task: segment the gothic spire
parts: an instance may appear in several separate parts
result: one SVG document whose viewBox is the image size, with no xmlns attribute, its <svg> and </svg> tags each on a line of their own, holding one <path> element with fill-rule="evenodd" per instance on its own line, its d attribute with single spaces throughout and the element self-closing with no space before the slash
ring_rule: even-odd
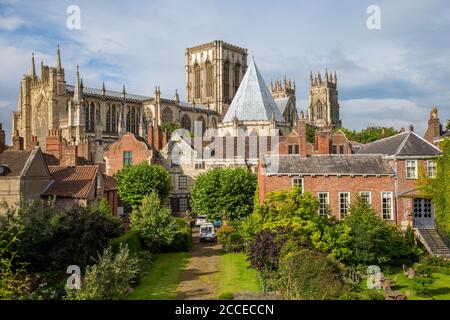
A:
<svg viewBox="0 0 450 320">
<path fill-rule="evenodd" d="M 73 98 L 75 103 L 77 103 L 81 102 L 81 88 L 79 71 L 79 67 L 77 64 L 76 71 L 76 76 L 74 94 L 74 98 Z"/>
<path fill-rule="evenodd" d="M 57 49 L 57 53 L 56 68 L 58 73 L 61 73 L 62 71 L 61 59 L 60 50 L 59 44 L 58 43 Z"/>
<path fill-rule="evenodd" d="M 102 94 L 104 97 L 106 93 L 105 84 L 106 83 L 102 82 Z"/>
<path fill-rule="evenodd" d="M 31 70 L 31 75 L 33 79 L 36 78 L 36 74 L 35 61 L 34 52 L 32 53 Z"/>
</svg>

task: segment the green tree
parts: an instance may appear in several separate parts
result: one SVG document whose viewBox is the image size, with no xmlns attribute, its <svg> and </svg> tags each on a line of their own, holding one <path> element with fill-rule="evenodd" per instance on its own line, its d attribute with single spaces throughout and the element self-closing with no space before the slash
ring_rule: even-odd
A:
<svg viewBox="0 0 450 320">
<path fill-rule="evenodd" d="M 450 139 L 444 139 L 440 145 L 442 152 L 442 156 L 436 159 L 437 165 L 437 169 L 436 178 L 433 179 L 426 176 L 422 168 L 419 172 L 421 173 L 418 182 L 418 188 L 425 197 L 430 197 L 435 207 L 436 224 L 450 237 Z"/>
<path fill-rule="evenodd" d="M 370 127 L 360 130 L 362 131 L 351 130 L 344 128 L 340 128 L 335 130 L 340 130 L 344 132 L 349 140 L 365 144 L 368 143 L 373 142 L 382 138 L 388 137 L 399 133 L 400 132 L 391 127 Z"/>
<path fill-rule="evenodd" d="M 106 199 L 107 198 L 102 198 L 100 202 L 98 207 L 100 212 L 101 212 L 106 215 L 112 215 L 112 212 L 108 202 Z"/>
<path fill-rule="evenodd" d="M 131 287 L 139 272 L 139 262 L 137 257 L 130 256 L 127 246 L 121 246 L 118 253 L 115 256 L 110 248 L 104 249 L 103 254 L 99 256 L 96 264 L 87 267 L 86 272 L 82 286 L 80 290 L 72 289 L 67 289 L 67 299 L 72 300 L 119 300 L 131 292 Z"/>
<path fill-rule="evenodd" d="M 140 205 L 144 197 L 155 191 L 163 201 L 168 197 L 171 189 L 171 178 L 169 173 L 165 168 L 160 165 L 150 165 L 144 161 L 141 164 L 126 166 L 117 173 L 118 194 L 122 201 L 133 207 L 136 207 Z"/>
<path fill-rule="evenodd" d="M 412 251 L 412 247 L 408 243 L 401 231 L 395 226 L 389 225 L 377 215 L 371 205 L 364 201 L 358 196 L 350 207 L 349 212 L 343 223 L 351 229 L 351 242 L 348 246 L 352 253 L 344 260 L 352 265 L 363 264 L 387 264 L 398 258 L 410 257 Z"/>
<path fill-rule="evenodd" d="M 279 263 L 279 289 L 285 299 L 316 300 L 324 300 L 337 299 L 344 291 L 344 285 L 341 274 L 342 270 L 337 262 L 323 254 L 305 249 L 293 247 L 293 250 L 283 250 L 283 254 Z"/>
<path fill-rule="evenodd" d="M 237 219 L 247 216 L 252 212 L 254 204 L 254 197 L 257 184 L 257 179 L 255 174 L 248 170 L 243 168 L 213 168 L 199 175 L 194 181 L 191 192 L 192 206 L 194 210 L 197 214 L 201 214 L 208 215 L 210 219 L 224 218 Z"/>
<path fill-rule="evenodd" d="M 93 258 L 95 258 L 100 251 L 107 247 L 110 240 L 120 235 L 123 231 L 121 222 L 118 218 L 103 214 L 98 208 L 92 207 L 75 206 L 67 209 L 62 213 L 53 218 L 51 223 L 52 227 L 52 233 L 48 249 L 47 260 L 47 267 L 56 270 L 75 264 L 83 267 L 89 264 Z"/>
<path fill-rule="evenodd" d="M 161 130 L 169 133 L 170 134 L 171 134 L 177 129 L 181 128 L 181 126 L 179 122 L 175 121 L 176 122 L 171 122 L 163 123 L 161 126 Z"/>
<path fill-rule="evenodd" d="M 172 217 L 170 209 L 161 205 L 161 201 L 156 192 L 153 192 L 149 195 L 145 196 L 140 206 L 132 211 L 130 218 L 132 228 L 138 230 L 141 237 L 151 252 L 156 252 L 161 251 L 164 247 L 169 246 L 173 242 L 175 233 L 177 230 L 177 223 L 174 217 Z"/>
</svg>

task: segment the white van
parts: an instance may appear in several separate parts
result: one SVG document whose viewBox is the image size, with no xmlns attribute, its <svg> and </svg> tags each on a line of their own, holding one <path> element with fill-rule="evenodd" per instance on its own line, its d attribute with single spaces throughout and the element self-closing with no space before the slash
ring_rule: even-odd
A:
<svg viewBox="0 0 450 320">
<path fill-rule="evenodd" d="M 215 231 L 213 223 L 209 222 L 208 222 L 200 225 L 199 232 L 199 240 L 200 242 L 209 241 L 215 241 L 216 239 Z"/>
</svg>

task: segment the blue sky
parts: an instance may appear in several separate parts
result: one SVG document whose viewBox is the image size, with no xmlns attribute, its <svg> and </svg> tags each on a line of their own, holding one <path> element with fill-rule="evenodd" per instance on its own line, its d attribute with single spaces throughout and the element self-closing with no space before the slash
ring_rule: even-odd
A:
<svg viewBox="0 0 450 320">
<path fill-rule="evenodd" d="M 354 129 L 360 129 L 370 125 L 405 127 L 412 123 L 420 134 L 424 132 L 431 105 L 438 105 L 440 118 L 443 125 L 450 116 L 450 4 L 445 0 L 411 1 L 249 1 L 120 1 L 28 1 L 0 0 L 0 120 L 10 136 L 11 113 L 16 107 L 20 79 L 30 68 L 31 53 L 35 52 L 37 66 L 43 59 L 45 64 L 55 65 L 56 46 L 60 43 L 67 84 L 74 83 L 75 66 L 79 64 L 85 86 L 100 87 L 103 80 L 107 88 L 120 90 L 125 83 L 128 92 L 152 96 L 155 85 L 159 85 L 163 96 L 172 97 L 176 87 L 184 97 L 184 79 L 185 48 L 214 40 L 221 40 L 245 47 L 254 54 L 256 63 L 267 81 L 285 76 L 296 79 L 298 110 L 305 110 L 307 106 L 309 71 L 337 70 L 339 97 L 343 126 Z M 66 27 L 67 7 L 74 4 L 81 8 L 81 30 L 70 30 Z M 370 30 L 366 27 L 367 7 L 373 4 L 381 8 L 381 30 Z"/>
</svg>

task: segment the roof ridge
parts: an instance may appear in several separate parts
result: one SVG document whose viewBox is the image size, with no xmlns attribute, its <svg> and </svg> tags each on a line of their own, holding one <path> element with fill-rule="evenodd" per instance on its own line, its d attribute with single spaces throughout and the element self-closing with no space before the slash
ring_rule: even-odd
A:
<svg viewBox="0 0 450 320">
<path fill-rule="evenodd" d="M 403 140 L 399 146 L 394 154 L 394 156 L 399 154 L 400 152 L 403 148 L 409 138 L 411 134 L 411 131 L 406 132 L 408 133 Z"/>
<path fill-rule="evenodd" d="M 370 142 L 365 144 L 361 144 L 362 146 L 366 146 L 376 143 L 389 139 L 396 137 L 403 134 L 407 134 L 409 132 L 407 131 L 403 132 L 400 132 L 397 134 L 387 137 L 379 139 L 375 141 Z"/>
</svg>

